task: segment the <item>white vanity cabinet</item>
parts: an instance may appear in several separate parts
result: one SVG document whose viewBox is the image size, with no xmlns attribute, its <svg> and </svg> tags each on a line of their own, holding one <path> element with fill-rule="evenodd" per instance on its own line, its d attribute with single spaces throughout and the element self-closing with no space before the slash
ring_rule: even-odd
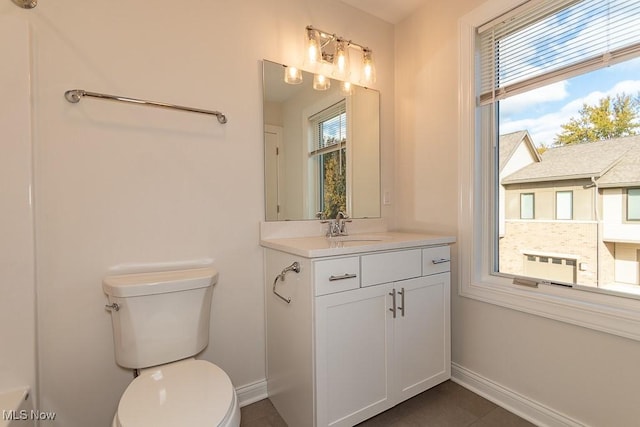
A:
<svg viewBox="0 0 640 427">
<path fill-rule="evenodd" d="M 289 426 L 352 426 L 450 378 L 450 300 L 449 245 L 440 245 L 376 251 L 363 251 L 342 256 L 306 258 L 270 249 L 266 250 L 267 272 L 267 373 L 268 395 Z M 301 273 L 287 273 L 285 281 L 277 283 L 277 290 L 292 298 L 289 304 L 272 293 L 273 278 L 285 267 L 295 261 L 300 263 Z"/>
</svg>

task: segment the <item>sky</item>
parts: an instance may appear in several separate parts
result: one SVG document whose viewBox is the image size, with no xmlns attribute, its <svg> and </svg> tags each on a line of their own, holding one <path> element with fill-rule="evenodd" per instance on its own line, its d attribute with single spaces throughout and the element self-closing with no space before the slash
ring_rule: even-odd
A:
<svg viewBox="0 0 640 427">
<path fill-rule="evenodd" d="M 561 125 L 568 122 L 572 117 L 578 118 L 580 110 L 584 104 L 591 105 L 597 105 L 599 100 L 608 95 L 614 96 L 623 92 L 630 95 L 637 95 L 640 91 L 640 58 L 611 66 L 593 72 L 555 83 L 512 97 L 500 102 L 500 133 L 504 134 L 527 129 L 537 147 L 543 145 L 552 146 L 556 136 L 562 131 Z"/>
<path fill-rule="evenodd" d="M 498 67 L 501 73 L 499 78 L 505 85 L 569 65 L 577 58 L 594 58 L 600 55 L 637 42 L 640 37 L 640 5 L 637 0 L 585 0 L 525 28 L 521 31 L 514 32 L 500 40 L 500 62 L 507 65 Z M 552 146 L 556 137 L 562 130 L 561 125 L 567 123 L 572 118 L 579 118 L 579 110 L 585 105 L 597 105 L 599 100 L 609 95 L 614 96 L 623 92 L 634 96 L 640 94 L 640 57 L 529 91 L 500 101 L 500 135 L 527 129 L 536 145 Z"/>
</svg>

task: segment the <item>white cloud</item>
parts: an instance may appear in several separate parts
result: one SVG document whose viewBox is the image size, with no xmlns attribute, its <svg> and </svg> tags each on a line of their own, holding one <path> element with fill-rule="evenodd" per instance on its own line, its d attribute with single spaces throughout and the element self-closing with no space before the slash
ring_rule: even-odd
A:
<svg viewBox="0 0 640 427">
<path fill-rule="evenodd" d="M 553 101 L 560 101 L 567 98 L 569 94 L 567 90 L 567 81 L 565 80 L 542 87 L 508 98 L 500 103 L 501 113 L 507 115 L 516 114 L 531 108 L 532 105 Z"/>
<path fill-rule="evenodd" d="M 540 117 L 517 120 L 501 124 L 500 133 L 508 133 L 525 129 L 529 131 L 534 143 L 538 146 L 545 145 L 552 145 L 556 136 L 561 130 L 560 125 L 567 122 L 572 115 L 562 111 L 556 113 L 546 114 Z"/>
<path fill-rule="evenodd" d="M 544 144 L 549 145 L 553 144 L 556 135 L 561 132 L 561 125 L 566 123 L 573 117 L 578 117 L 579 111 L 585 103 L 588 105 L 596 105 L 602 97 L 611 96 L 624 92 L 628 94 L 636 94 L 640 89 L 640 80 L 627 80 L 619 82 L 610 89 L 605 92 L 599 91 L 594 91 L 583 97 L 575 99 L 569 102 L 556 112 L 546 114 L 542 116 L 510 121 L 501 123 L 500 132 L 502 134 L 526 129 L 530 133 L 535 144 L 538 145 Z M 540 98 L 538 95 L 528 96 L 533 91 L 513 97 L 501 102 L 501 110 L 508 101 L 515 100 L 515 98 L 523 98 L 522 102 L 519 100 L 513 104 L 526 107 L 525 102 L 530 103 L 529 107 Z M 567 95 L 566 92 L 562 98 L 558 95 L 558 99 L 565 99 Z M 547 101 L 552 100 L 547 98 L 541 101 Z M 566 86 L 561 87 L 564 91 Z M 550 88 L 556 84 L 546 87 Z M 549 96 L 553 96 L 552 92 Z"/>
</svg>

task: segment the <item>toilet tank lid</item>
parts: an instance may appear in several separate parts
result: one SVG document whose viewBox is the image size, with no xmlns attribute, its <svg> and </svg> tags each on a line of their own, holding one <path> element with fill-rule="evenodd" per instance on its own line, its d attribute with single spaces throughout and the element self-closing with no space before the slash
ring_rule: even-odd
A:
<svg viewBox="0 0 640 427">
<path fill-rule="evenodd" d="M 116 275 L 108 276 L 103 279 L 103 290 L 108 295 L 116 297 L 130 297 L 182 291 L 212 286 L 217 282 L 218 272 L 212 268 L 196 268 L 191 269 L 157 272 L 140 273 Z"/>
</svg>

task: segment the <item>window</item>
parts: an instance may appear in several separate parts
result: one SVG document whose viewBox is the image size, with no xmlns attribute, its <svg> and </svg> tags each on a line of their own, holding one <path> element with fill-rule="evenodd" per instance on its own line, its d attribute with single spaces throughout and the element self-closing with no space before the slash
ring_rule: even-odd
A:
<svg viewBox="0 0 640 427">
<path fill-rule="evenodd" d="M 640 220 L 640 188 L 633 188 L 627 190 L 627 220 L 632 221 L 636 221 Z"/>
<path fill-rule="evenodd" d="M 520 196 L 520 219 L 534 219 L 534 193 L 522 193 Z"/>
<path fill-rule="evenodd" d="M 602 241 L 608 230 L 604 217 L 610 213 L 603 200 L 619 200 L 625 194 L 630 198 L 624 182 L 606 173 L 612 166 L 625 163 L 629 171 L 640 168 L 621 155 L 634 144 L 615 140 L 637 134 L 637 118 L 623 133 L 603 135 L 604 142 L 589 142 L 579 139 L 557 151 L 552 138 L 562 132 L 548 126 L 564 113 L 569 89 L 584 86 L 587 81 L 601 86 L 576 98 L 577 112 L 590 93 L 599 92 L 612 95 L 607 102 L 613 103 L 619 93 L 610 77 L 629 83 L 633 95 L 640 87 L 637 77 L 640 66 L 640 33 L 636 27 L 640 14 L 640 2 L 589 0 L 578 1 L 526 2 L 514 9 L 511 2 L 490 0 L 461 19 L 460 103 L 460 199 L 469 204 L 459 211 L 460 295 L 640 340 L 640 288 L 628 293 L 605 280 L 610 269 L 598 270 L 598 252 L 615 253 L 615 242 Z M 503 146 L 498 139 L 523 129 L 532 136 L 533 143 L 523 136 L 521 143 L 527 146 L 528 157 L 513 155 L 521 164 L 506 176 L 501 176 Z M 569 286 L 557 286 L 552 282 L 539 281 L 534 288 L 521 286 L 524 267 L 547 273 L 570 276 Z M 526 193 L 535 193 L 535 222 L 512 221 L 530 215 Z M 567 236 L 588 238 L 593 254 L 580 253 L 587 245 L 578 242 L 566 247 Z M 506 240 L 519 233 L 531 239 L 518 246 Z M 497 230 L 501 208 L 506 213 L 504 233 Z M 532 121 L 513 112 L 537 113 L 542 120 Z M 555 255 L 534 257 L 526 254 L 528 248 Z M 505 247 L 514 247 L 517 256 L 504 260 Z M 510 217 L 518 200 L 514 193 L 519 194 L 520 218 Z M 540 142 L 544 130 L 551 139 Z M 620 203 L 615 211 L 620 224 Z M 627 78 L 629 69 L 636 73 Z M 545 110 L 550 104 L 556 110 Z"/>
<path fill-rule="evenodd" d="M 573 219 L 573 191 L 556 191 L 556 219 L 561 220 L 569 220 Z"/>
<path fill-rule="evenodd" d="M 347 137 L 346 102 L 343 100 L 309 118 L 313 129 L 313 139 L 309 154 L 311 181 L 313 188 L 313 192 L 316 196 L 315 211 L 323 213 L 326 218 L 335 218 L 340 211 L 346 212 L 346 153 Z"/>
</svg>

